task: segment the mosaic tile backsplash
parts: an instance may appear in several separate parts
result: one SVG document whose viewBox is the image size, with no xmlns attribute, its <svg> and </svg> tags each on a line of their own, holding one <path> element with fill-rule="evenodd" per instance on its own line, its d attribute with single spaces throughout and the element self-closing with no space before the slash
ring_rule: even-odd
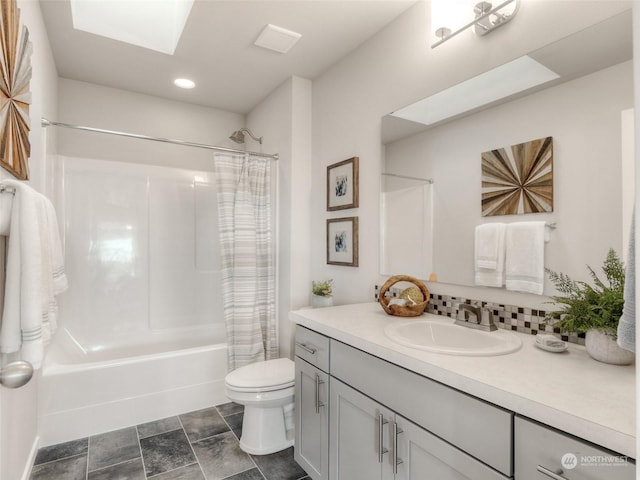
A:
<svg viewBox="0 0 640 480">
<path fill-rule="evenodd" d="M 518 306 L 493 303 L 484 301 L 431 293 L 429 302 L 426 311 L 428 313 L 456 318 L 458 313 L 459 305 L 464 303 L 485 306 L 493 312 L 494 322 L 497 327 L 527 334 L 535 335 L 539 333 L 550 333 L 563 340 L 572 343 L 584 345 L 585 341 L 585 333 L 574 333 L 568 334 L 550 325 L 545 325 L 544 320 L 547 311 Z M 387 296 L 398 296 L 403 289 L 393 287 L 387 292 Z M 378 301 L 379 286 L 375 286 L 375 300 Z"/>
</svg>

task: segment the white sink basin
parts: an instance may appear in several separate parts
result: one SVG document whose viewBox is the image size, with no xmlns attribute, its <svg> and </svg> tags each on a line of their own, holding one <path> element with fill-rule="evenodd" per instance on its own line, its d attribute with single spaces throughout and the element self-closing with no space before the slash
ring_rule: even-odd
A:
<svg viewBox="0 0 640 480">
<path fill-rule="evenodd" d="M 476 356 L 493 356 L 511 353 L 519 349 L 523 342 L 513 333 L 502 329 L 492 332 L 486 332 L 444 322 L 428 320 L 406 320 L 392 323 L 385 328 L 384 333 L 391 340 L 402 345 L 417 349 L 451 355 Z"/>
</svg>

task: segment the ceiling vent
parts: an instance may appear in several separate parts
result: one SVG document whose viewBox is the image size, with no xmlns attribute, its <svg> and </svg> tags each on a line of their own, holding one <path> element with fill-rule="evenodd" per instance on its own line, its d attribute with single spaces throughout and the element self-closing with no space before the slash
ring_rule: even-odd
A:
<svg viewBox="0 0 640 480">
<path fill-rule="evenodd" d="M 271 24 L 267 24 L 257 39 L 254 43 L 257 46 L 281 53 L 287 53 L 296 43 L 303 35 Z"/>
</svg>

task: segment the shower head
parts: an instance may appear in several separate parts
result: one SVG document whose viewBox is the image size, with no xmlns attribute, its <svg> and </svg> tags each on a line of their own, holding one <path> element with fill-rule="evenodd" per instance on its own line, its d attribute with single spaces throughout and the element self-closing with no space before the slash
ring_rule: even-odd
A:
<svg viewBox="0 0 640 480">
<path fill-rule="evenodd" d="M 248 133 L 252 139 L 256 141 L 260 144 L 262 144 L 262 137 L 257 137 L 252 134 L 247 128 L 241 128 L 241 129 L 233 132 L 229 138 L 235 142 L 241 144 L 245 143 L 245 137 L 244 132 Z"/>
</svg>

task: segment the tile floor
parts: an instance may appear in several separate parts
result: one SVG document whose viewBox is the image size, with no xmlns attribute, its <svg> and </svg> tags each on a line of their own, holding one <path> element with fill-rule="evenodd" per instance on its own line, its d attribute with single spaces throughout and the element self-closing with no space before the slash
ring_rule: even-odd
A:
<svg viewBox="0 0 640 480">
<path fill-rule="evenodd" d="M 259 456 L 248 455 L 239 448 L 239 439 L 242 427 L 243 407 L 232 402 L 214 407 L 60 444 L 42 448 L 38 451 L 29 480 L 268 480 L 309 480 L 302 468 L 294 461 L 292 448 L 269 455 Z"/>
</svg>

